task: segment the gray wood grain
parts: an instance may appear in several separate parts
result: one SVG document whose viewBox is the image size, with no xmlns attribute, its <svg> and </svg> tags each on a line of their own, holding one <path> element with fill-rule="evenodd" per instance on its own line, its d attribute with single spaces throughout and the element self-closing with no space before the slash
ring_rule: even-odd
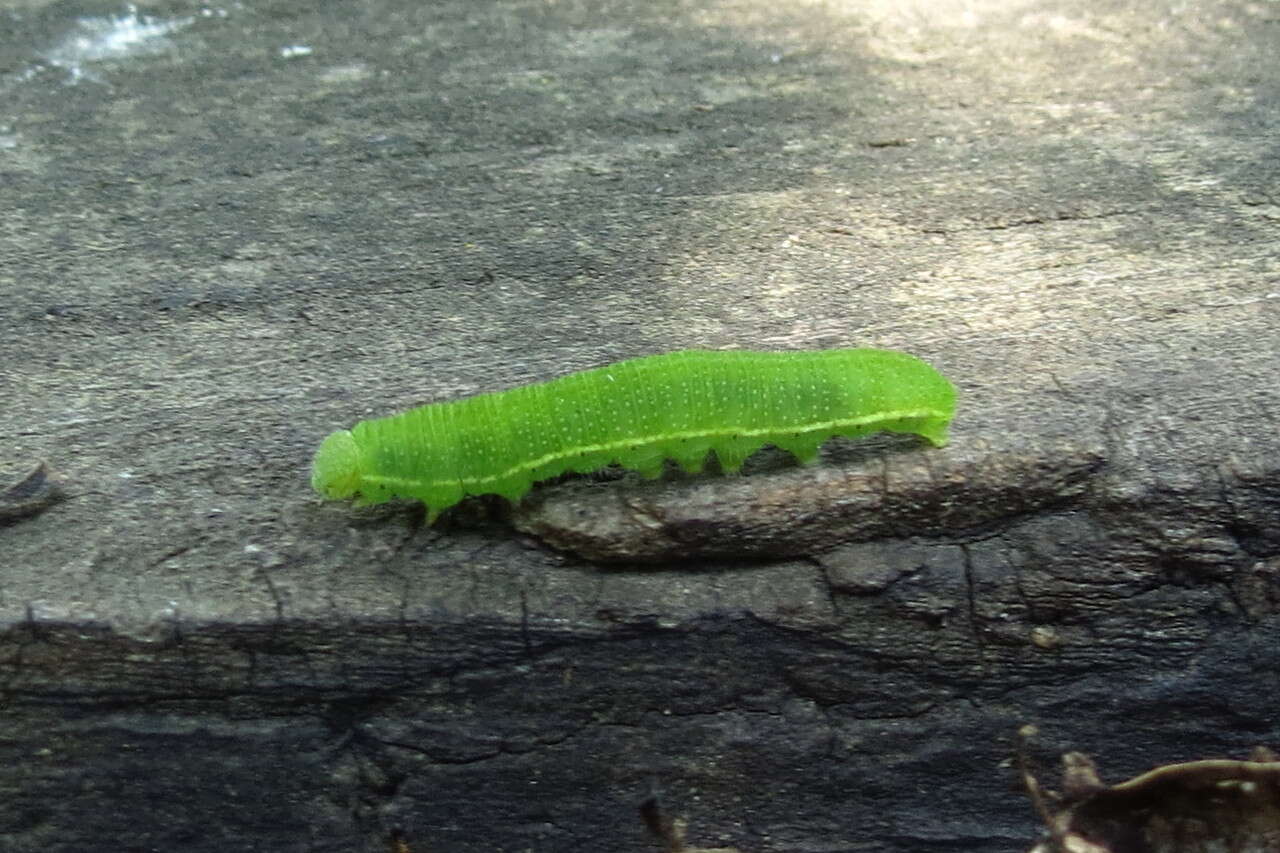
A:
<svg viewBox="0 0 1280 853">
<path fill-rule="evenodd" d="M 0 8 L 0 484 L 18 483 L 43 459 L 62 496 L 0 527 L 0 846 L 17 851 L 386 850 L 394 837 L 420 851 L 650 849 L 636 806 L 656 790 L 700 846 L 747 850 L 1027 850 L 1040 830 L 1010 764 L 1017 726 L 1039 723 L 1045 756 L 1072 749 L 1105 755 L 1116 779 L 1167 762 L 1229 757 L 1280 739 L 1273 707 L 1280 594 L 1280 221 L 1275 4 L 1253 2 L 781 3 L 377 1 L 343 8 L 266 0 L 204 15 L 166 8 L 130 21 L 146 50 L 75 52 L 130 14 L 31 1 Z M 935 452 L 904 442 L 832 443 L 812 468 L 765 456 L 740 478 L 581 478 L 543 487 L 521 507 L 471 501 L 430 529 L 414 507 L 323 505 L 307 488 L 308 459 L 323 435 L 364 417 L 682 347 L 812 348 L 862 345 L 908 349 L 938 366 L 962 391 L 951 446 Z"/>
</svg>

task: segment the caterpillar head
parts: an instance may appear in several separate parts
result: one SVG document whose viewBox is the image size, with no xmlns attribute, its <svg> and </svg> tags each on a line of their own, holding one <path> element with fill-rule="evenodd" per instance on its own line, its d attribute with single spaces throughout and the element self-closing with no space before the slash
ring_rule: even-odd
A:
<svg viewBox="0 0 1280 853">
<path fill-rule="evenodd" d="M 311 482 L 314 489 L 327 499 L 345 499 L 353 497 L 360 492 L 362 477 L 361 453 L 351 432 L 347 430 L 340 430 L 332 433 L 324 440 L 317 451 L 313 461 Z"/>
</svg>

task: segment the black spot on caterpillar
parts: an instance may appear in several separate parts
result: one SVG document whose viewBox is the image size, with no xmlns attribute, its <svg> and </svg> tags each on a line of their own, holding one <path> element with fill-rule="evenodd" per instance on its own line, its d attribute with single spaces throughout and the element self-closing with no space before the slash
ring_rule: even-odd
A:
<svg viewBox="0 0 1280 853">
<path fill-rule="evenodd" d="M 313 460 L 312 486 L 324 497 L 374 505 L 399 496 L 423 501 L 430 521 L 468 495 L 497 494 L 515 502 L 537 482 L 571 471 L 585 473 L 616 463 L 651 478 L 660 475 L 665 458 L 698 473 L 713 450 L 724 472 L 736 472 L 750 455 L 768 443 L 789 451 L 805 464 L 815 459 L 820 445 L 833 436 L 859 437 L 881 431 L 918 434 L 937 446 L 945 445 L 957 395 L 952 384 L 926 362 L 903 352 L 872 349 L 842 349 L 810 352 L 683 351 L 628 360 L 538 384 L 423 406 L 398 415 L 365 421 L 327 436 Z"/>
</svg>

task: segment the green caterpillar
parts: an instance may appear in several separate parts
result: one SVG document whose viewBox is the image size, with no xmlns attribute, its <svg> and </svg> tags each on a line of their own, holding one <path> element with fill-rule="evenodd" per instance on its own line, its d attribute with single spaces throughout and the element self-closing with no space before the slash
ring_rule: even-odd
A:
<svg viewBox="0 0 1280 853">
<path fill-rule="evenodd" d="M 628 360 L 538 384 L 423 406 L 398 415 L 365 421 L 328 435 L 313 458 L 312 486 L 324 497 L 374 505 L 398 496 L 424 502 L 429 522 L 468 495 L 493 493 L 515 502 L 537 482 L 568 472 L 590 472 L 615 463 L 653 478 L 669 458 L 691 473 L 701 471 L 709 451 L 714 451 L 724 472 L 736 472 L 750 455 L 768 443 L 787 450 L 806 463 L 815 459 L 820 445 L 832 436 L 858 437 L 881 431 L 918 434 L 937 446 L 945 445 L 957 395 L 951 383 L 924 361 L 903 352 L 872 349 L 844 349 L 811 352 L 683 351 Z"/>
</svg>

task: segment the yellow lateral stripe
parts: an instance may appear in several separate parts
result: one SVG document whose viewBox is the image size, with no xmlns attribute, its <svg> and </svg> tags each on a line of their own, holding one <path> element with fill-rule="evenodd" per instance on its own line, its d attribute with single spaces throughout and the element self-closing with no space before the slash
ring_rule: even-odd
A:
<svg viewBox="0 0 1280 853">
<path fill-rule="evenodd" d="M 501 481 L 519 472 L 535 469 L 550 462 L 582 455 L 630 448 L 654 442 L 715 436 L 728 437 L 763 437 L 771 435 L 822 432 L 834 433 L 840 428 L 864 426 L 878 422 L 926 417 L 945 418 L 945 413 L 929 409 L 884 412 L 855 418 L 828 421 L 810 425 L 786 428 L 773 427 L 752 429 L 679 432 L 650 437 L 641 437 L 600 444 L 586 445 L 545 455 L 529 462 L 520 464 L 494 475 L 463 480 L 458 479 L 425 481 L 418 479 L 377 475 L 362 475 L 361 479 L 370 483 L 392 487 L 403 486 L 422 488 L 451 485 L 475 486 Z"/>
</svg>

